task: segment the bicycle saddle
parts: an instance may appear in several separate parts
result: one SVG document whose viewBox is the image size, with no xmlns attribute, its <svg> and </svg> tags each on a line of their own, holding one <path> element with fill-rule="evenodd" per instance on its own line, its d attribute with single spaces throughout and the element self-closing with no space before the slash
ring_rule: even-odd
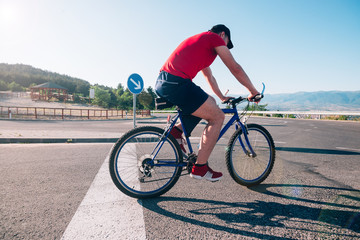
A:
<svg viewBox="0 0 360 240">
<path fill-rule="evenodd" d="M 156 98 L 155 100 L 155 104 L 156 110 L 160 110 L 172 107 L 173 106 L 175 105 L 173 104 L 165 99 L 166 98 L 159 97 L 161 98 Z"/>
</svg>

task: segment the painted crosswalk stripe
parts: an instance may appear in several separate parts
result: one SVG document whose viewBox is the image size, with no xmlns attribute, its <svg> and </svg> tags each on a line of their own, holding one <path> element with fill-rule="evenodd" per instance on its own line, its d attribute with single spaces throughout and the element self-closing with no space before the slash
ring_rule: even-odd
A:
<svg viewBox="0 0 360 240">
<path fill-rule="evenodd" d="M 89 189 L 86 195 L 65 231 L 61 240 L 89 239 L 146 239 L 144 220 L 141 202 L 133 198 L 128 197 L 116 188 L 111 179 L 108 168 L 109 160 L 109 155 L 105 160 Z"/>
</svg>

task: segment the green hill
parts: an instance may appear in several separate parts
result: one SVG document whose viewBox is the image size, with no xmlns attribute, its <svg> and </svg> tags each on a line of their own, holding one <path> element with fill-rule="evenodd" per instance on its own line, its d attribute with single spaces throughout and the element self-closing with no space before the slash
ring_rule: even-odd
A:
<svg viewBox="0 0 360 240">
<path fill-rule="evenodd" d="M 34 85 L 37 85 L 48 82 L 52 82 L 64 87 L 67 88 L 70 94 L 75 93 L 80 93 L 84 96 L 89 96 L 90 83 L 84 80 L 43 70 L 28 65 L 18 64 L 10 64 L 0 63 L 0 90 L 8 90 L 6 89 L 1 89 L 1 86 L 12 84 L 17 84 L 24 88 L 27 88 Z"/>
</svg>

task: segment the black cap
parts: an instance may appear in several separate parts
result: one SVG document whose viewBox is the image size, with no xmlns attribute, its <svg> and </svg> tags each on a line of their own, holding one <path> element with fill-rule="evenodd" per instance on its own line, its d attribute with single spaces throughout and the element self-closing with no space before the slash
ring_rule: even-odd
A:
<svg viewBox="0 0 360 240">
<path fill-rule="evenodd" d="M 211 30 L 209 31 L 216 33 L 218 33 L 225 32 L 225 33 L 228 37 L 229 41 L 227 45 L 228 49 L 232 49 L 233 47 L 232 40 L 231 42 L 230 32 L 229 27 L 228 29 L 225 25 L 221 24 L 219 24 L 214 26 L 213 26 Z"/>
</svg>

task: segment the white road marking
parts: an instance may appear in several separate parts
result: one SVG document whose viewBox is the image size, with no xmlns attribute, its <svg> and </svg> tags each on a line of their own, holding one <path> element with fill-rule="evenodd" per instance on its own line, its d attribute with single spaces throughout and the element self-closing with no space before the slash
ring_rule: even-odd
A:
<svg viewBox="0 0 360 240">
<path fill-rule="evenodd" d="M 201 137 L 190 137 L 190 141 L 191 140 L 197 141 L 196 140 L 200 141 L 201 139 Z"/>
<path fill-rule="evenodd" d="M 360 149 L 356 149 L 341 147 L 336 147 L 336 149 L 345 150 L 351 151 L 360 152 Z"/>
<path fill-rule="evenodd" d="M 108 167 L 109 161 L 109 155 L 105 160 L 83 200 L 64 233 L 61 240 L 90 239 L 146 239 L 145 227 L 142 207 L 138 200 L 127 196 L 118 190 L 112 181 L 110 176 Z"/>
</svg>

